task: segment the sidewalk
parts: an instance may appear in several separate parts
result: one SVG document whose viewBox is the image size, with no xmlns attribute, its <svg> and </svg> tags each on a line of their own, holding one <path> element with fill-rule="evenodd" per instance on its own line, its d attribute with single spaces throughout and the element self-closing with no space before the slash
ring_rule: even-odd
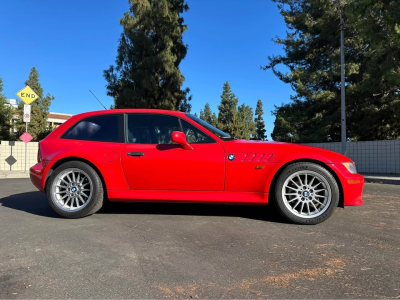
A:
<svg viewBox="0 0 400 300">
<path fill-rule="evenodd" d="M 364 173 L 363 175 L 366 183 L 372 183 L 391 184 L 400 185 L 400 174 L 394 175 L 396 174 L 370 174 Z M 29 172 L 17 171 L 0 171 L 0 179 L 22 178 L 29 178 Z"/>
<path fill-rule="evenodd" d="M 19 171 L 0 171 L 0 179 L 4 179 L 19 178 L 29 178 L 29 172 Z"/>
</svg>

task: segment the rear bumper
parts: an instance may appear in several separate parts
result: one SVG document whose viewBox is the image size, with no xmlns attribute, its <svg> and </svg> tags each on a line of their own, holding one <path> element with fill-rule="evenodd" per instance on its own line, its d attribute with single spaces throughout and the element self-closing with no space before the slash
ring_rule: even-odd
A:
<svg viewBox="0 0 400 300">
<path fill-rule="evenodd" d="M 343 188 L 344 206 L 356 206 L 363 205 L 362 194 L 364 183 L 364 177 L 359 174 L 353 174 L 348 171 L 343 165 L 344 164 L 327 164 L 338 176 Z"/>
<path fill-rule="evenodd" d="M 46 174 L 47 174 L 49 169 L 50 169 L 50 165 L 48 161 L 43 161 L 36 164 L 30 168 L 30 178 L 33 185 L 40 190 L 40 191 L 45 192 Z"/>
</svg>

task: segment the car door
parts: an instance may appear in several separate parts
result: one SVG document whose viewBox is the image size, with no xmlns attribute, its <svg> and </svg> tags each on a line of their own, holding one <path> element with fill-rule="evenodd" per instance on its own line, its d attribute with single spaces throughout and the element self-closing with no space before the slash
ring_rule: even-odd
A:
<svg viewBox="0 0 400 300">
<path fill-rule="evenodd" d="M 173 115 L 134 113 L 126 115 L 126 141 L 121 153 L 121 160 L 125 176 L 131 189 L 138 190 L 216 191 L 223 191 L 225 171 L 224 152 L 222 145 L 188 122 Z M 175 144 L 171 141 L 171 135 L 173 131 L 186 131 L 187 138 L 193 150 L 184 150 L 181 145 Z"/>
</svg>

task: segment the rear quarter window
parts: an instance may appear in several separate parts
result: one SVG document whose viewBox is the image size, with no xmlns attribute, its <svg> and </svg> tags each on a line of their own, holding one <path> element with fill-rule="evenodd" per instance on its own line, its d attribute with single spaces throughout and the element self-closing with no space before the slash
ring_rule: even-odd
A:
<svg viewBox="0 0 400 300">
<path fill-rule="evenodd" d="M 121 132 L 123 127 L 118 125 L 124 116 L 115 114 L 116 115 L 105 115 L 89 117 L 82 120 L 77 123 L 70 128 L 62 137 L 63 139 L 80 140 L 88 141 L 109 142 L 123 142 L 123 133 Z M 121 130 L 118 128 L 121 127 Z"/>
</svg>

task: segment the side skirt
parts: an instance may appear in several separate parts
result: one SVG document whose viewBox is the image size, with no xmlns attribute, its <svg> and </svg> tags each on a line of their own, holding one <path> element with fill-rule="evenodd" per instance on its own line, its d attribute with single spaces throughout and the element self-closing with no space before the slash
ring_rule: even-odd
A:
<svg viewBox="0 0 400 300">
<path fill-rule="evenodd" d="M 264 205 L 268 203 L 268 193 L 244 192 L 214 192 L 192 191 L 169 191 L 165 190 L 161 191 L 151 190 L 107 190 L 109 200 L 113 202 L 186 202 L 209 203 L 219 203 L 242 204 L 253 204 Z"/>
</svg>

